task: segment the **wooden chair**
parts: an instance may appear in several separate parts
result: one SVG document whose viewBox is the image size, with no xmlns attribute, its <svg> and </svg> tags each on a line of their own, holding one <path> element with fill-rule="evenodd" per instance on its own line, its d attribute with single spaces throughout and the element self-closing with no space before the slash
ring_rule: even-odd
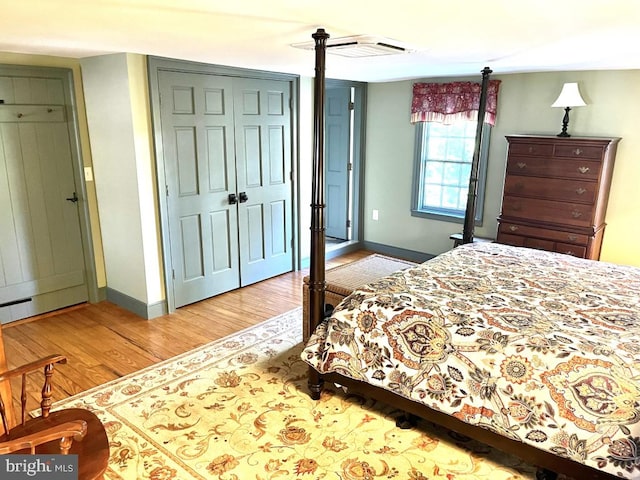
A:
<svg viewBox="0 0 640 480">
<path fill-rule="evenodd" d="M 66 363 L 66 357 L 59 355 L 52 355 L 8 371 L 2 336 L 2 328 L 0 324 L 0 411 L 2 422 L 0 441 L 0 454 L 16 453 L 25 454 L 78 454 L 78 480 L 101 479 L 108 465 L 109 455 L 109 443 L 104 427 L 96 415 L 87 410 L 75 408 L 51 412 L 52 396 L 52 386 L 51 379 L 55 365 Z M 27 374 L 38 371 L 40 369 L 44 374 L 40 405 L 41 415 L 32 419 L 27 413 Z M 21 378 L 21 393 L 19 402 L 13 400 L 11 380 L 17 377 Z M 20 417 L 16 416 L 18 402 L 20 406 Z"/>
</svg>

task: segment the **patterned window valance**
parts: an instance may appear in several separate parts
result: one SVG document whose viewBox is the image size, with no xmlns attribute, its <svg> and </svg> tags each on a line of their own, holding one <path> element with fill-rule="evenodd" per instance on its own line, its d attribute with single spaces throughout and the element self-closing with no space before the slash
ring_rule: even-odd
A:
<svg viewBox="0 0 640 480">
<path fill-rule="evenodd" d="M 477 121 L 481 90 L 481 84 L 473 82 L 452 82 L 450 83 L 414 83 L 413 88 L 413 96 L 411 114 L 411 123 L 424 122 L 435 122 L 450 124 L 460 120 L 466 120 Z M 498 95 L 500 80 L 490 80 L 487 91 L 485 118 L 484 122 L 495 126 Z"/>
</svg>

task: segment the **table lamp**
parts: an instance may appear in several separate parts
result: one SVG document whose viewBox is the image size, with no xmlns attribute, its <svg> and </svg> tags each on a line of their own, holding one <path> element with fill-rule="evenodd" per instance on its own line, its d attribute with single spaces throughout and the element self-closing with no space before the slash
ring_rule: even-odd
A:
<svg viewBox="0 0 640 480">
<path fill-rule="evenodd" d="M 551 107 L 561 107 L 565 109 L 565 111 L 562 123 L 562 131 L 556 136 L 561 137 L 570 137 L 570 135 L 567 131 L 569 120 L 569 113 L 571 107 L 584 106 L 586 105 L 580 94 L 577 82 L 572 82 L 570 83 L 564 83 L 561 93 Z"/>
</svg>

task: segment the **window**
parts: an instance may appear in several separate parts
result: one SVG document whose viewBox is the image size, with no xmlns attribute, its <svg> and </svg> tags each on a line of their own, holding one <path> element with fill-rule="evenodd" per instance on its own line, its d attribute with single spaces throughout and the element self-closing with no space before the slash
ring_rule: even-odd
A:
<svg viewBox="0 0 640 480">
<path fill-rule="evenodd" d="M 413 188 L 412 215 L 463 223 L 465 215 L 472 160 L 474 152 L 477 122 L 473 121 L 459 121 L 449 125 L 436 122 L 421 122 L 416 124 L 416 152 Z M 489 139 L 491 126 L 485 122 L 478 171 L 478 183 L 476 205 L 476 224 L 481 225 L 482 217 Z"/>
</svg>

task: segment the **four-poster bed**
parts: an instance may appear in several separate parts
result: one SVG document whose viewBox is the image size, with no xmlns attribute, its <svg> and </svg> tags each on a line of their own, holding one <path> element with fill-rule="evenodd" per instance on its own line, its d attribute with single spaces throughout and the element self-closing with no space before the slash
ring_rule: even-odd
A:
<svg viewBox="0 0 640 480">
<path fill-rule="evenodd" d="M 308 382 L 312 398 L 319 399 L 324 382 L 339 384 L 351 391 L 376 399 L 517 456 L 539 467 L 538 478 L 554 478 L 557 471 L 577 480 L 640 479 L 640 389 L 638 385 L 640 344 L 640 270 L 497 244 L 473 244 L 472 224 L 465 225 L 464 244 L 423 264 L 389 276 L 354 291 L 326 318 L 324 297 L 325 279 L 323 155 L 324 75 L 327 34 L 320 28 L 313 36 L 316 46 L 314 141 L 308 329 L 313 334 L 302 356 L 310 365 Z M 490 70 L 482 71 L 484 91 Z"/>
</svg>

